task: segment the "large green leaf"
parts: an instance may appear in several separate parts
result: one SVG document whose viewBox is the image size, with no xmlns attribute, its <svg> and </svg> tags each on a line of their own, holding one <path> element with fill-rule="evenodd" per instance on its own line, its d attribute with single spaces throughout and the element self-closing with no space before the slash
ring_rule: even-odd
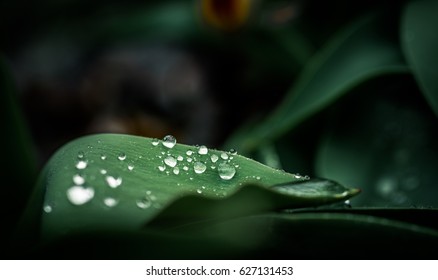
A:
<svg viewBox="0 0 438 280">
<path fill-rule="evenodd" d="M 45 190 L 44 205 L 34 204 L 40 209 L 32 209 L 44 213 L 42 219 L 42 233 L 44 239 L 81 231 L 104 230 L 131 230 L 140 228 L 177 200 L 178 217 L 198 218 L 199 212 L 208 209 L 223 209 L 227 207 L 217 208 L 216 200 L 223 199 L 226 206 L 235 208 L 226 210 L 227 216 L 239 215 L 279 208 L 313 206 L 345 200 L 358 193 L 357 189 L 349 189 L 332 182 L 321 184 L 319 180 L 313 183 L 306 178 L 271 168 L 237 154 L 198 147 L 177 144 L 172 148 L 166 147 L 163 141 L 135 136 L 112 134 L 101 134 L 78 139 L 61 148 L 50 160 L 42 174 L 39 188 Z M 298 182 L 302 182 L 308 184 L 300 188 Z M 203 214 L 209 218 L 216 216 Z"/>
<path fill-rule="evenodd" d="M 347 209 L 336 212 L 319 213 L 311 211 L 290 214 L 280 213 L 272 213 L 221 220 L 210 220 L 191 224 L 171 230 L 157 231 L 146 228 L 141 231 L 116 231 L 109 233 L 100 231 L 77 234 L 49 243 L 38 251 L 36 257 L 73 259 L 184 259 L 375 259 L 377 252 L 380 259 L 423 259 L 433 257 L 426 252 L 434 252 L 438 245 L 438 232 L 429 227 L 371 215 L 373 212 L 356 212 Z M 422 216 L 422 212 L 415 215 Z"/>
<path fill-rule="evenodd" d="M 245 154 L 270 141 L 279 137 L 313 114 L 327 106 L 355 86 L 371 78 L 382 74 L 407 71 L 406 67 L 399 49 L 387 33 L 386 29 L 381 27 L 381 21 L 376 17 L 371 17 L 355 23 L 346 30 L 341 32 L 324 48 L 311 59 L 298 79 L 295 85 L 278 108 L 265 120 L 251 129 L 239 132 L 229 140 L 227 146 L 237 147 Z"/>
<path fill-rule="evenodd" d="M 438 76 L 437 72 L 438 58 L 438 34 L 435 29 L 438 25 L 438 1 L 411 1 L 406 6 L 403 13 L 402 20 L 401 30 L 402 48 L 408 62 L 412 69 L 414 76 L 418 82 L 426 98 L 437 115 L 438 113 Z"/>
</svg>

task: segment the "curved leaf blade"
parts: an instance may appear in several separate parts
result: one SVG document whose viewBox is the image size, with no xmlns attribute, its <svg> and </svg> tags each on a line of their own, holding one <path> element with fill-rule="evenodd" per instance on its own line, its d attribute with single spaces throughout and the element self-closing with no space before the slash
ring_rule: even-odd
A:
<svg viewBox="0 0 438 280">
<path fill-rule="evenodd" d="M 387 35 L 382 31 L 377 17 L 370 17 L 356 23 L 336 36 L 329 44 L 313 57 L 305 68 L 294 87 L 286 96 L 283 102 L 269 117 L 249 131 L 239 132 L 229 140 L 227 146 L 239 148 L 245 154 L 270 141 L 279 137 L 315 113 L 327 106 L 354 87 L 364 81 L 383 74 L 404 72 L 408 71 L 400 51 L 397 45 L 389 39 Z"/>
<path fill-rule="evenodd" d="M 109 134 L 101 134 L 78 139 L 61 148 L 51 159 L 42 176 L 43 187 L 46 191 L 44 205 L 44 214 L 42 218 L 42 232 L 45 239 L 83 230 L 137 229 L 152 219 L 177 199 L 193 195 L 212 201 L 232 195 L 245 185 L 251 191 L 241 191 L 239 196 L 250 197 L 247 193 L 272 196 L 271 201 L 276 203 L 273 207 L 284 206 L 286 201 L 299 201 L 299 205 L 323 204 L 346 199 L 357 192 L 345 188 L 346 193 L 342 197 L 324 194 L 317 197 L 299 197 L 300 192 L 282 194 L 265 188 L 277 184 L 306 180 L 295 175 L 265 166 L 252 160 L 236 154 L 209 149 L 207 154 L 202 153 L 200 148 L 179 144 L 170 149 L 160 143 L 154 145 L 155 140 L 136 136 Z M 224 168 L 224 164 L 228 164 L 228 168 L 235 169 L 235 174 L 228 180 L 222 179 L 219 174 Z M 182 215 L 190 215 L 197 211 L 198 204 L 186 204 L 187 211 L 181 211 Z M 258 202 L 249 200 L 241 201 L 236 193 L 235 201 L 239 204 Z M 195 171 L 201 164 L 203 172 Z"/>
<path fill-rule="evenodd" d="M 406 6 L 403 13 L 401 30 L 402 48 L 409 64 L 412 68 L 413 73 L 420 86 L 425 97 L 436 114 L 438 114 L 438 76 L 436 68 L 438 64 L 438 35 L 436 31 L 438 24 L 438 1 L 411 1 Z"/>
</svg>

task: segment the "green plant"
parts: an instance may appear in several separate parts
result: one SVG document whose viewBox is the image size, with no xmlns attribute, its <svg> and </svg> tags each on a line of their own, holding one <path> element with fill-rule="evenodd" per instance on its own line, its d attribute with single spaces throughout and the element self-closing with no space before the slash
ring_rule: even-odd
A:
<svg viewBox="0 0 438 280">
<path fill-rule="evenodd" d="M 283 100 L 273 111 L 253 117 L 227 137 L 221 150 L 172 143 L 171 139 L 160 140 L 130 135 L 100 134 L 77 138 L 57 151 L 43 169 L 31 195 L 35 170 L 24 125 L 13 102 L 14 92 L 6 63 L 2 62 L 2 91 L 8 102 L 2 102 L 4 118 L 11 128 L 6 136 L 8 157 L 21 161 L 5 164 L 11 187 L 8 195 L 22 202 L 5 204 L 3 213 L 12 206 L 16 214 L 5 224 L 10 229 L 20 216 L 17 228 L 5 233 L 4 256 L 46 258 L 281 258 L 425 258 L 425 251 L 438 248 L 438 235 L 436 201 L 437 124 L 436 120 L 438 85 L 436 74 L 438 40 L 432 27 L 437 25 L 437 1 L 415 1 L 397 4 L 394 9 L 361 14 L 343 28 L 315 52 L 296 26 L 274 29 L 253 27 L 241 38 L 205 32 L 192 16 L 192 5 L 187 2 L 166 1 L 163 5 L 137 11 L 128 20 L 123 16 L 109 19 L 104 16 L 87 19 L 98 39 L 79 32 L 81 24 L 67 27 L 82 45 L 131 40 L 138 33 L 146 34 L 143 39 L 169 41 L 180 39 L 209 48 L 244 51 L 256 66 L 250 70 L 246 82 L 255 88 L 262 85 L 259 77 L 276 77 L 280 82 L 301 70 Z M 242 110 L 251 97 L 246 96 L 237 108 Z M 262 55 L 272 49 L 275 53 L 270 56 Z M 163 27 L 162 32 L 157 32 L 155 25 Z M 271 38 L 268 44 L 259 38 Z"/>
</svg>

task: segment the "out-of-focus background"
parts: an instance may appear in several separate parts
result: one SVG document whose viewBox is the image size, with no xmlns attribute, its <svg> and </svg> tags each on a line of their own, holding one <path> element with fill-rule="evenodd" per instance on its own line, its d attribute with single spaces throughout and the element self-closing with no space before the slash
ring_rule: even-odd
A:
<svg viewBox="0 0 438 280">
<path fill-rule="evenodd" d="M 189 144 L 203 144 L 219 147 L 234 130 L 253 115 L 263 115 L 274 108 L 292 85 L 297 74 L 310 57 L 332 33 L 357 15 L 378 5 L 379 1 L 354 4 L 344 1 L 325 3 L 318 1 L 199 0 L 165 1 L 55 1 L 7 1 L 2 9 L 3 43 L 2 47 L 12 66 L 21 104 L 42 164 L 63 144 L 82 135 L 104 132 L 124 133 L 161 138 L 167 134 L 173 134 L 181 142 Z"/>
<path fill-rule="evenodd" d="M 18 1 L 4 1 L 0 4 L 1 50 L 12 75 L 17 101 L 30 135 L 39 170 L 59 147 L 80 136 L 101 132 L 121 133 L 160 138 L 171 133 L 182 143 L 207 145 L 214 148 L 235 147 L 240 152 L 275 167 L 312 176 L 327 177 L 364 190 L 356 203 L 360 205 L 409 206 L 437 206 L 436 197 L 437 127 L 433 89 L 423 77 L 414 54 L 432 51 L 438 39 L 415 30 L 436 30 L 437 26 L 415 24 L 429 18 L 427 14 L 431 9 L 405 1 L 388 1 L 242 0 L 83 1 L 63 0 Z M 380 19 L 362 28 L 357 25 L 371 14 Z M 429 75 L 433 75 L 434 57 L 426 57 Z M 301 108 L 312 108 L 297 117 L 288 117 Z M 307 97 L 294 103 L 294 94 Z"/>
</svg>

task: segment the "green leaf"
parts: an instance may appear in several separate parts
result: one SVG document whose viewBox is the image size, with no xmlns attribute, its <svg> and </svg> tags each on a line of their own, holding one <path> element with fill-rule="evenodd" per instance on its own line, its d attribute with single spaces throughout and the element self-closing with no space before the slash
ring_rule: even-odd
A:
<svg viewBox="0 0 438 280">
<path fill-rule="evenodd" d="M 401 31 L 402 47 L 407 60 L 412 69 L 414 76 L 418 82 L 426 98 L 436 114 L 438 114 L 438 77 L 436 67 L 438 64 L 438 34 L 435 29 L 438 25 L 438 1 L 410 1 L 405 8 L 402 17 Z"/>
<path fill-rule="evenodd" d="M 31 188 L 35 183 L 37 172 L 36 160 L 32 149 L 31 140 L 18 103 L 15 86 L 6 59 L 0 55 L 0 126 L 2 130 L 2 134 L 0 142 L 2 149 L 1 163 L 2 171 L 2 194 L 4 199 L 0 206 L 1 213 L 5 213 L 2 220 L 2 228 L 4 228 L 0 234 L 0 236 L 8 235 L 20 216 L 23 209 L 31 192 Z"/>
<path fill-rule="evenodd" d="M 311 59 L 298 79 L 295 85 L 278 108 L 266 119 L 252 129 L 238 132 L 228 142 L 227 147 L 237 147 L 244 155 L 266 143 L 283 135 L 312 115 L 326 107 L 358 84 L 377 76 L 389 73 L 400 72 L 406 72 L 407 70 L 400 51 L 395 43 L 389 38 L 377 17 L 371 17 L 355 23 L 346 30 L 341 32 L 324 48 Z"/>
<path fill-rule="evenodd" d="M 317 150 L 315 166 L 317 176 L 328 178 L 335 178 L 339 183 L 363 189 L 362 195 L 354 200 L 355 206 L 438 206 L 435 198 L 438 194 L 436 184 L 438 177 L 435 164 L 438 160 L 438 149 L 436 142 L 438 135 L 438 125 L 435 115 L 423 98 L 416 84 L 411 75 L 400 76 L 396 75 L 392 77 L 387 76 L 379 83 L 375 83 L 362 88 L 341 102 L 331 112 L 331 116 L 327 121 L 328 125 L 325 134 L 320 137 L 321 141 Z"/>
<path fill-rule="evenodd" d="M 42 175 L 40 188 L 46 189 L 44 203 L 37 211 L 44 212 L 42 219 L 42 234 L 45 239 L 83 231 L 124 229 L 129 230 L 138 229 L 171 205 L 168 213 L 177 213 L 178 217 L 197 218 L 197 215 L 212 217 L 205 209 L 223 209 L 229 207 L 225 212 L 231 215 L 238 215 L 278 208 L 312 206 L 345 200 L 356 194 L 358 190 L 339 187 L 327 192 L 327 186 L 318 186 L 319 192 L 310 194 L 293 184 L 294 191 L 280 192 L 268 187 L 289 182 L 308 182 L 304 178 L 265 166 L 252 160 L 236 154 L 209 149 L 207 154 L 202 154 L 204 148 L 177 144 L 172 148 L 165 147 L 161 141 L 135 136 L 112 134 L 101 134 L 78 139 L 61 148 L 49 161 Z M 224 197 L 224 204 L 217 208 L 218 201 Z"/>
<path fill-rule="evenodd" d="M 423 226 L 371 215 L 367 212 L 353 211 L 348 209 L 337 212 L 320 213 L 311 211 L 296 213 L 272 213 L 221 220 L 211 220 L 186 225 L 172 230 L 156 231 L 149 229 L 134 232 L 116 231 L 109 234 L 105 232 L 84 233 L 67 237 L 52 243 L 40 250 L 44 258 L 55 259 L 63 258 L 68 259 L 175 259 L 346 259 L 351 258 L 355 259 L 374 258 L 377 251 L 381 259 L 408 259 L 425 258 L 425 253 L 438 247 L 438 231 Z M 422 216 L 422 213 L 417 213 L 413 216 Z M 399 216 L 406 213 L 399 211 Z"/>
</svg>

